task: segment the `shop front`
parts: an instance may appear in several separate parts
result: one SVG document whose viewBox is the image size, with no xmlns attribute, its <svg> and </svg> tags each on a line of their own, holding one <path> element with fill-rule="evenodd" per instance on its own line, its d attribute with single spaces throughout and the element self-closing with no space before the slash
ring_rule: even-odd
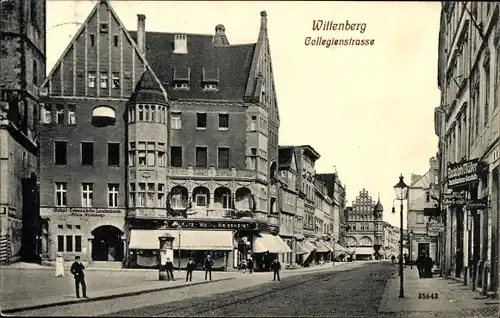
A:
<svg viewBox="0 0 500 318">
<path fill-rule="evenodd" d="M 123 262 L 126 254 L 125 219 L 124 220 L 125 211 L 121 209 L 95 208 L 70 208 L 60 207 L 56 208 L 41 208 L 41 217 L 44 219 L 42 231 L 42 261 L 55 261 L 57 254 L 61 254 L 66 262 L 74 260 L 75 256 L 79 256 L 85 262 L 115 262 L 119 264 Z"/>
<path fill-rule="evenodd" d="M 258 270 L 266 271 L 270 270 L 270 266 L 272 261 L 276 258 L 280 259 L 283 258 L 283 254 L 292 253 L 291 249 L 283 240 L 279 235 L 276 234 L 260 233 L 254 236 L 253 245 L 253 254 L 255 262 L 256 268 Z"/>
</svg>

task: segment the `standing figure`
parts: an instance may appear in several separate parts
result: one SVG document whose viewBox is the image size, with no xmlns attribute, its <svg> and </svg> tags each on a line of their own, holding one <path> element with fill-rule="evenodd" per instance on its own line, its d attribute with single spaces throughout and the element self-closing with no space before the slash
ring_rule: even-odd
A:
<svg viewBox="0 0 500 318">
<path fill-rule="evenodd" d="M 186 283 L 189 279 L 189 281 L 192 281 L 192 274 L 194 270 L 196 265 L 195 264 L 192 258 L 190 258 L 188 263 L 186 267 Z"/>
<path fill-rule="evenodd" d="M 417 269 L 419 274 L 419 278 L 424 278 L 424 263 L 425 257 L 424 253 L 421 253 L 418 257 L 415 262 L 417 266 Z"/>
<path fill-rule="evenodd" d="M 254 261 L 252 257 L 251 256 L 248 260 L 247 264 L 249 271 L 250 275 L 251 274 L 253 273 Z"/>
<path fill-rule="evenodd" d="M 212 281 L 212 277 L 211 272 L 212 272 L 212 268 L 214 264 L 213 260 L 212 260 L 210 255 L 207 255 L 207 256 L 204 262 L 205 278 L 206 281 L 208 275 L 211 282 Z"/>
<path fill-rule="evenodd" d="M 455 275 L 457 278 L 461 277 L 461 273 L 463 269 L 463 254 L 460 248 L 457 248 L 455 256 L 456 271 Z"/>
<path fill-rule="evenodd" d="M 56 260 L 56 277 L 58 277 L 59 278 L 64 276 L 64 260 L 61 254 L 59 253 L 57 253 Z"/>
<path fill-rule="evenodd" d="M 88 298 L 86 294 L 86 290 L 85 275 L 84 273 L 85 267 L 80 260 L 80 256 L 75 256 L 75 261 L 72 265 L 70 269 L 70 273 L 74 275 L 76 294 L 76 298 L 80 298 L 79 291 L 79 287 L 81 284 L 82 288 L 83 298 Z"/>
<path fill-rule="evenodd" d="M 171 258 L 167 258 L 165 265 L 165 267 L 167 274 L 167 280 L 170 280 L 171 277 L 172 281 L 175 281 L 173 273 L 173 266 L 174 268 L 173 262 L 169 259 Z"/>
<path fill-rule="evenodd" d="M 395 262 L 395 257 L 393 254 L 391 257 L 392 264 L 396 263 Z"/>
<path fill-rule="evenodd" d="M 240 266 L 241 270 L 242 268 L 243 273 L 246 273 L 247 265 L 247 264 L 246 260 L 242 260 Z"/>
<path fill-rule="evenodd" d="M 431 257 L 430 257 L 428 253 L 426 253 L 423 264 L 424 273 L 424 277 L 427 278 L 432 278 L 433 276 L 432 271 L 433 265 L 433 261 Z"/>
<path fill-rule="evenodd" d="M 274 274 L 273 279 L 273 281 L 275 281 L 277 277 L 278 281 L 280 281 L 280 277 L 279 272 L 281 269 L 281 264 L 278 259 L 279 258 L 275 258 L 273 262 L 271 264 L 271 268 Z"/>
</svg>

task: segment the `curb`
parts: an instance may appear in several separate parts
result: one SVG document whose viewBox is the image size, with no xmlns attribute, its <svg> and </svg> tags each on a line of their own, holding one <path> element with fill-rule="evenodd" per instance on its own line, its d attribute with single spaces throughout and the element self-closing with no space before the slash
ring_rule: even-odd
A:
<svg viewBox="0 0 500 318">
<path fill-rule="evenodd" d="M 397 278 L 389 278 L 386 283 L 383 294 L 382 293 L 382 298 L 379 304 L 377 311 L 379 313 L 392 313 L 389 311 L 385 311 L 383 310 L 387 303 L 389 294 L 390 287 L 393 280 Z"/>
<path fill-rule="evenodd" d="M 151 289 L 129 292 L 119 293 L 111 295 L 100 296 L 91 298 L 76 299 L 51 303 L 21 307 L 5 309 L 0 310 L 3 313 L 13 313 L 31 310 L 61 306 L 74 304 L 78 303 L 82 303 L 112 299 L 139 295 L 149 293 L 168 290 L 177 289 L 193 286 L 223 281 L 232 280 L 236 278 L 223 278 L 218 280 L 197 282 L 188 285 L 168 286 Z"/>
</svg>

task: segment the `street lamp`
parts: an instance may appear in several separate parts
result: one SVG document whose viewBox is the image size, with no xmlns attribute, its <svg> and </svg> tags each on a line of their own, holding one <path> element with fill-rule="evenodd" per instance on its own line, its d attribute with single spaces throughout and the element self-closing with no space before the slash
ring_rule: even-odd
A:
<svg viewBox="0 0 500 318">
<path fill-rule="evenodd" d="M 403 214 L 403 202 L 407 197 L 408 186 L 404 183 L 402 173 L 399 178 L 399 181 L 394 187 L 396 199 L 400 201 L 400 248 L 399 269 L 400 283 L 399 298 L 404 298 L 404 293 L 403 270 Z M 392 213 L 395 213 L 395 209 L 396 208 L 392 207 Z"/>
<path fill-rule="evenodd" d="M 410 256 L 409 259 L 410 265 L 410 269 L 412 269 L 412 239 L 414 235 L 414 234 L 413 230 L 410 230 L 409 235 L 409 252 Z"/>
<path fill-rule="evenodd" d="M 175 221 L 176 222 L 173 222 L 172 226 L 177 228 L 178 234 L 178 265 L 179 271 L 181 268 L 181 237 L 182 227 L 179 222 Z"/>
</svg>

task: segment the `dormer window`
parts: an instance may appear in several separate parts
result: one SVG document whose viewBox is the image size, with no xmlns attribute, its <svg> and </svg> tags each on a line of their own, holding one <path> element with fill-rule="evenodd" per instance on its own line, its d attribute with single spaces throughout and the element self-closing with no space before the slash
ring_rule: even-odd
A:
<svg viewBox="0 0 500 318">
<path fill-rule="evenodd" d="M 217 90 L 217 84 L 211 83 L 207 83 L 205 84 L 204 85 L 204 90 L 212 91 Z"/>
<path fill-rule="evenodd" d="M 174 68 L 173 84 L 174 88 L 174 89 L 181 90 L 189 90 L 190 78 L 190 68 L 186 67 L 183 67 L 179 68 Z"/>
<path fill-rule="evenodd" d="M 204 66 L 202 70 L 202 86 L 204 91 L 214 91 L 218 89 L 219 81 L 219 69 L 218 67 L 210 66 Z"/>
</svg>

